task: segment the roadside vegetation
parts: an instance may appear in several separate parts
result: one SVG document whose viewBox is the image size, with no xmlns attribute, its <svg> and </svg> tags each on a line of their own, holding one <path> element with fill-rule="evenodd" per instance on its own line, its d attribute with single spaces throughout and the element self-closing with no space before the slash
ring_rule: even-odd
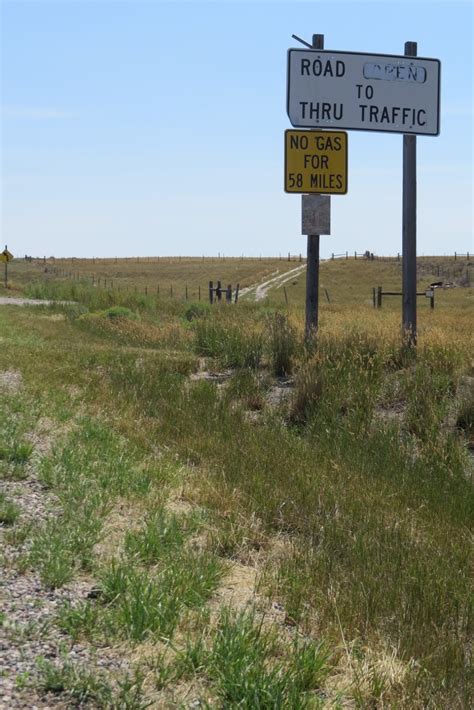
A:
<svg viewBox="0 0 474 710">
<path fill-rule="evenodd" d="M 299 281 L 287 307 L 279 289 L 261 304 L 244 298 L 237 306 L 216 305 L 94 288 L 86 282 L 54 279 L 29 284 L 27 295 L 73 302 L 33 308 L 1 307 L 0 373 L 21 372 L 21 387 L 6 391 L 1 403 L 2 426 L 0 520 L 5 548 L 5 566 L 15 574 L 38 575 L 43 589 L 60 590 L 81 581 L 87 593 L 62 599 L 52 622 L 66 645 L 55 659 L 38 658 L 31 676 L 17 680 L 23 693 L 98 707 L 187 707 L 199 700 L 202 707 L 283 708 L 355 707 L 464 708 L 472 704 L 472 596 L 471 563 L 474 377 L 471 328 L 472 290 L 466 287 L 439 294 L 434 312 L 420 302 L 420 335 L 417 356 L 399 346 L 399 302 L 376 312 L 371 305 L 372 279 L 398 280 L 398 265 L 357 264 L 325 264 L 324 279 L 344 282 L 331 303 L 322 306 L 319 340 L 305 345 Z M 67 655 L 68 644 L 117 654 L 128 662 L 126 673 L 73 662 Z M 35 478 L 50 511 L 35 522 L 22 507 L 22 487 Z"/>
</svg>

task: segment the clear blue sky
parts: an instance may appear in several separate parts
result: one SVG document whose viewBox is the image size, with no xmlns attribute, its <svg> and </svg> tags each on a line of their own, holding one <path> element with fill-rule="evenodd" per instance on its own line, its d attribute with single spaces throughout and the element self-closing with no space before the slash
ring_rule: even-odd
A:
<svg viewBox="0 0 474 710">
<path fill-rule="evenodd" d="M 471 2 L 328 2 L 240 1 L 190 2 L 71 0 L 45 1 L 2 0 L 2 240 L 15 254 L 95 256 L 217 254 L 275 255 L 305 251 L 305 239 L 300 232 L 300 197 L 283 192 L 283 133 L 290 125 L 286 113 L 286 49 L 296 44 L 292 32 L 310 41 L 312 33 L 324 33 L 326 49 L 402 54 L 405 40 L 418 41 L 418 56 L 440 58 L 442 65 L 440 137 L 418 137 L 418 252 L 428 254 L 472 251 L 472 111 L 473 85 L 472 62 L 473 6 Z M 321 237 L 321 255 L 349 250 L 395 253 L 401 250 L 401 135 L 349 131 L 349 194 L 332 198 L 332 235 Z"/>
</svg>

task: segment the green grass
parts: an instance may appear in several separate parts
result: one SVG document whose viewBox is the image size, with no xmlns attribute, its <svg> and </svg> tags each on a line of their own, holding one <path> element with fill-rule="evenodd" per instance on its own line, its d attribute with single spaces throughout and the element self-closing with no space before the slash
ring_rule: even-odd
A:
<svg viewBox="0 0 474 710">
<path fill-rule="evenodd" d="M 361 707 L 466 707 L 470 706 L 469 642 L 472 632 L 469 546 L 473 515 L 472 464 L 466 444 L 472 428 L 469 379 L 473 375 L 469 323 L 470 289 L 438 292 L 434 313 L 420 303 L 420 342 L 416 359 L 400 347 L 400 305 L 392 301 L 376 312 L 370 305 L 371 284 L 397 287 L 400 274 L 397 264 L 347 262 L 322 265 L 321 275 L 332 301 L 322 305 L 320 336 L 309 348 L 302 345 L 303 275 L 287 286 L 290 304 L 286 313 L 281 290 L 271 292 L 269 303 L 188 310 L 186 304 L 130 292 L 92 289 L 89 283 L 53 280 L 30 287 L 39 294 L 78 299 L 78 308 L 0 309 L 1 344 L 0 369 L 20 369 L 25 391 L 1 399 L 2 476 L 21 479 L 34 466 L 59 505 L 46 522 L 28 529 L 27 565 L 39 572 L 45 586 L 56 587 L 86 574 L 97 587 L 92 598 L 61 608 L 58 622 L 66 634 L 94 646 L 107 642 L 135 649 L 144 643 L 156 649 L 155 685 L 167 703 L 184 681 L 204 684 L 203 702 L 218 707 L 300 707 L 349 702 Z M 262 623 L 260 615 L 223 609 L 211 617 L 205 607 L 225 578 L 230 558 L 257 565 L 260 594 L 281 605 L 283 618 L 296 629 L 288 636 L 281 624 Z M 33 456 L 28 435 L 45 414 L 58 424 L 51 452 Z M 204 356 L 203 369 L 233 368 L 225 384 L 190 379 Z M 294 384 L 280 404 L 269 396 L 279 376 L 291 374 Z M 119 306 L 139 314 L 138 319 L 108 318 L 102 312 Z M 77 683 L 69 670 L 57 691 L 67 695 Z M 91 687 L 89 702 L 102 702 L 87 673 L 77 686 Z M 9 544 L 22 543 L 22 532 L 16 524 L 7 532 Z M 175 512 L 168 496 L 183 502 L 183 512 Z M 427 280 L 437 267 L 434 260 L 420 277 Z M 108 557 L 100 549 L 107 541 L 112 548 Z"/>
<path fill-rule="evenodd" d="M 19 517 L 20 513 L 20 509 L 18 505 L 8 498 L 4 493 L 0 492 L 0 525 L 9 526 L 13 525 Z"/>
<path fill-rule="evenodd" d="M 180 525 L 176 516 L 168 515 L 162 510 L 149 518 L 142 532 L 128 533 L 125 539 L 125 557 L 119 561 L 113 560 L 110 565 L 99 572 L 99 584 L 98 603 L 88 602 L 77 607 L 65 606 L 60 615 L 60 622 L 63 628 L 75 636 L 101 633 L 107 638 L 110 634 L 137 642 L 153 637 L 163 636 L 170 638 L 186 609 L 198 608 L 210 597 L 221 579 L 224 569 L 222 562 L 214 555 L 205 551 L 197 551 L 184 545 L 192 529 L 185 521 Z"/>
<path fill-rule="evenodd" d="M 207 662 L 207 670 L 214 681 L 217 693 L 223 707 L 240 708 L 292 708 L 319 707 L 317 691 L 330 672 L 329 652 L 323 643 L 297 642 L 283 663 L 278 658 L 278 637 L 273 626 L 264 626 L 264 618 L 259 618 L 252 612 L 242 612 L 236 616 L 224 609 L 219 621 Z"/>
<path fill-rule="evenodd" d="M 104 673 L 92 672 L 87 668 L 76 665 L 69 661 L 63 661 L 60 665 L 43 658 L 38 658 L 38 677 L 35 683 L 37 690 L 42 694 L 50 694 L 68 698 L 71 702 L 80 707 L 89 706 L 100 708 L 121 708 L 129 710 L 141 710 L 147 707 L 148 703 L 143 700 L 142 691 L 143 679 L 138 675 L 121 677 L 113 685 Z"/>
</svg>

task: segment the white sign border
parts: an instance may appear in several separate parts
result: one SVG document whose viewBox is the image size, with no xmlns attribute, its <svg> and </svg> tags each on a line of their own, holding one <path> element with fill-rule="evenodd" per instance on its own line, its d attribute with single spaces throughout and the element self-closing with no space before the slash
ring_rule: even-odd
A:
<svg viewBox="0 0 474 710">
<path fill-rule="evenodd" d="M 441 60 L 435 58 L 379 53 L 345 51 L 339 50 L 332 50 L 307 48 L 303 49 L 297 47 L 287 49 L 287 76 L 286 109 L 287 115 L 293 128 L 311 130 L 311 126 L 292 123 L 289 110 L 290 98 L 290 52 L 313 52 L 317 54 L 328 55 L 343 55 L 366 56 L 394 58 L 400 60 L 416 60 L 437 62 L 439 66 L 438 69 L 438 84 L 437 91 L 438 101 L 436 119 L 437 133 L 419 133 L 415 131 L 405 130 L 398 131 L 374 128 L 372 129 L 357 128 L 345 126 L 340 124 L 332 124 L 329 126 L 323 126 L 328 130 L 339 130 L 346 131 L 350 130 L 371 133 L 378 132 L 399 135 L 414 135 L 431 137 L 440 135 L 440 117 L 441 95 Z M 313 128 L 320 128 L 318 125 Z"/>
</svg>

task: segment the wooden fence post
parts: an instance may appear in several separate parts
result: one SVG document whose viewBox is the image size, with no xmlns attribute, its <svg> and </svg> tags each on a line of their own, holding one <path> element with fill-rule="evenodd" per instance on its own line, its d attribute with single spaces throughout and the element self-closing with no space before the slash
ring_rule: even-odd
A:
<svg viewBox="0 0 474 710">
<path fill-rule="evenodd" d="M 218 302 L 220 302 L 222 298 L 222 295 L 221 282 L 219 279 L 217 282 L 217 286 L 216 293 Z"/>
<path fill-rule="evenodd" d="M 236 287 L 235 295 L 235 299 L 234 302 L 237 303 L 238 301 L 239 292 L 240 284 L 238 283 Z"/>
<path fill-rule="evenodd" d="M 214 300 L 214 294 L 213 285 L 213 281 L 209 281 L 209 300 L 210 304 L 213 304 Z"/>
<path fill-rule="evenodd" d="M 377 307 L 380 308 L 382 307 L 382 286 L 378 286 L 377 289 Z"/>
</svg>

